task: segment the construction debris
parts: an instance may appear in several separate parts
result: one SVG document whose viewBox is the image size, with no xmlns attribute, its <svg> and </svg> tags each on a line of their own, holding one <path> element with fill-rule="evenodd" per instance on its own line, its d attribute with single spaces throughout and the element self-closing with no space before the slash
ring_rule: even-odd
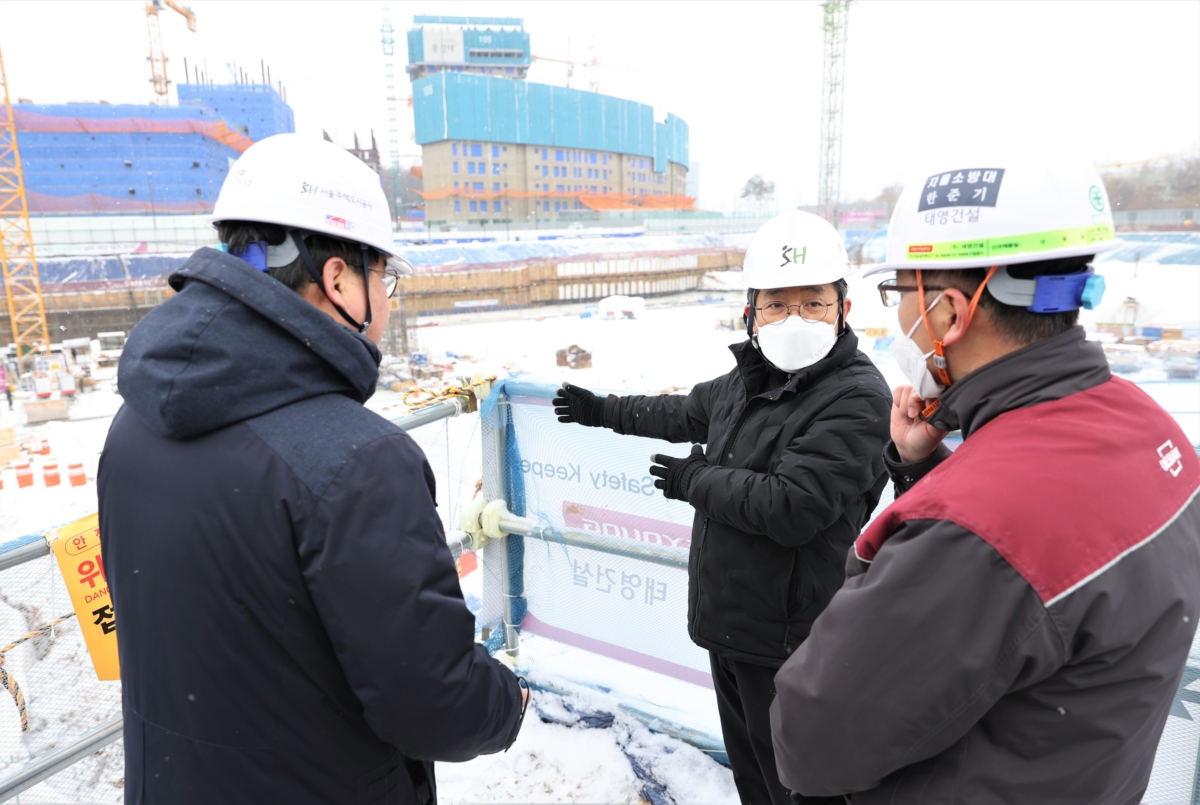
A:
<svg viewBox="0 0 1200 805">
<path fill-rule="evenodd" d="M 556 354 L 556 364 L 559 366 L 564 366 L 574 369 L 592 368 L 592 355 L 590 351 L 585 350 L 577 345 L 571 345 L 570 347 L 558 350 Z"/>
</svg>

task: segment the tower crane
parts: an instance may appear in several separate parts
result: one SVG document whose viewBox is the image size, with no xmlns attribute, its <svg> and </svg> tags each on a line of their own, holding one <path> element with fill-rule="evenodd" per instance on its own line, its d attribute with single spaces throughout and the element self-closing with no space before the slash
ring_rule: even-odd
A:
<svg viewBox="0 0 1200 805">
<path fill-rule="evenodd" d="M 597 70 L 601 67 L 601 63 L 593 53 L 592 58 L 579 65 L 587 69 L 589 92 L 599 92 L 599 79 Z M 567 87 L 571 86 L 571 80 L 577 63 L 570 59 L 557 59 L 532 55 L 530 61 L 538 61 L 553 62 L 567 65 L 566 82 Z"/>
<path fill-rule="evenodd" d="M 848 24 L 848 13 L 852 0 L 827 0 L 821 4 L 823 10 L 824 58 L 822 118 L 821 128 L 818 203 L 824 210 L 824 214 L 832 223 L 840 194 L 842 139 L 842 109 L 844 89 L 845 58 Z"/>
<path fill-rule="evenodd" d="M 18 365 L 19 374 L 36 353 L 49 350 L 49 337 L 28 211 L 28 204 L 14 118 L 2 57 L 0 55 L 0 88 L 3 94 L 3 110 L 0 119 L 0 264 Z"/>
<path fill-rule="evenodd" d="M 164 54 L 160 30 L 159 13 L 165 7 L 175 11 L 186 18 L 189 32 L 197 32 L 197 16 L 189 7 L 184 7 L 174 0 L 153 0 L 145 6 L 150 46 L 150 53 L 148 60 L 151 65 L 152 75 L 151 80 L 156 95 L 163 99 L 168 95 L 169 83 L 166 66 L 167 58 Z"/>
<path fill-rule="evenodd" d="M 557 59 L 531 55 L 531 61 L 541 61 L 558 63 L 567 65 L 566 82 L 567 87 L 570 87 L 571 80 L 576 62 L 569 60 Z"/>
</svg>

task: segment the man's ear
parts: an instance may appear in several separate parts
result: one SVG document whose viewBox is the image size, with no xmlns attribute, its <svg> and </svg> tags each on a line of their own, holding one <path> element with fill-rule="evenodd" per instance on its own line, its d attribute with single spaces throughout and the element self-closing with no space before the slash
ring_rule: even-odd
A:
<svg viewBox="0 0 1200 805">
<path fill-rule="evenodd" d="M 329 257 L 323 266 L 322 272 L 325 294 L 332 303 L 346 309 L 349 298 L 351 269 L 349 265 L 340 257 Z"/>
<path fill-rule="evenodd" d="M 947 289 L 935 307 L 927 314 L 935 332 L 939 330 L 943 331 L 942 341 L 946 346 L 950 346 L 963 338 L 967 331 L 970 317 L 969 313 L 970 302 L 966 295 L 957 289 Z"/>
</svg>

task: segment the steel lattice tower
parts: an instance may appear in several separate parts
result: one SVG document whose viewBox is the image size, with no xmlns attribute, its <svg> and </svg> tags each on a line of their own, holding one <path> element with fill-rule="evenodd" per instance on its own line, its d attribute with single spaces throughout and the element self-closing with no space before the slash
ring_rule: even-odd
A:
<svg viewBox="0 0 1200 805">
<path fill-rule="evenodd" d="M 0 261 L 19 369 L 27 363 L 32 364 L 34 354 L 48 350 L 49 337 L 28 211 L 28 205 L 14 119 L 3 62 L 0 56 L 0 88 L 3 94 L 3 108 L 0 120 Z"/>
<path fill-rule="evenodd" d="M 823 92 L 819 176 L 818 204 L 823 208 L 824 214 L 832 223 L 840 195 L 842 132 L 842 117 L 846 43 L 850 0 L 829 0 L 822 3 L 824 46 Z"/>
<path fill-rule="evenodd" d="M 383 23 L 381 28 L 383 51 L 385 62 L 386 83 L 389 123 L 390 151 L 390 167 L 392 179 L 392 198 L 394 215 L 401 218 L 399 185 L 400 147 L 398 129 L 398 111 L 395 84 L 393 27 L 390 22 L 389 9 L 385 6 Z"/>
</svg>

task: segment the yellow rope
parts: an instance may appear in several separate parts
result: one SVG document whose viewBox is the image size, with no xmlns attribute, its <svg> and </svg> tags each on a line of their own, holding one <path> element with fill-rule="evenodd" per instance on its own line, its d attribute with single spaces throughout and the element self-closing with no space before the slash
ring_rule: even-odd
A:
<svg viewBox="0 0 1200 805">
<path fill-rule="evenodd" d="M 495 382 L 496 376 L 485 378 L 478 384 L 473 384 L 465 387 L 451 386 L 439 391 L 436 391 L 422 387 L 415 387 L 406 391 L 402 399 L 403 403 L 414 411 L 423 409 L 457 397 L 470 396 L 480 384 Z M 421 399 L 412 399 L 418 395 L 427 395 Z"/>
<path fill-rule="evenodd" d="M 9 691 L 17 707 L 21 722 L 21 733 L 28 733 L 29 725 L 24 696 L 17 681 L 6 670 L 3 665 L 7 652 L 25 642 L 48 632 L 55 626 L 75 616 L 74 612 L 46 624 L 35 630 L 0 648 L 0 684 Z"/>
</svg>

